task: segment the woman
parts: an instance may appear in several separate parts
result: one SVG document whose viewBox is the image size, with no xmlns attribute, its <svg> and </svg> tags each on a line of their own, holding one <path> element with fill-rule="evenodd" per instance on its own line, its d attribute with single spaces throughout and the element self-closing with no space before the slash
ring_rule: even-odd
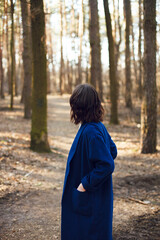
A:
<svg viewBox="0 0 160 240">
<path fill-rule="evenodd" d="M 76 87 L 70 99 L 71 113 L 71 120 L 76 124 L 82 123 L 75 138 L 69 153 L 66 169 L 62 199 L 61 237 L 62 240 L 112 240 L 112 225 L 113 205 L 112 174 L 114 170 L 114 160 L 117 155 L 117 151 L 116 147 L 104 125 L 102 123 L 104 111 L 97 93 L 95 89 L 90 84 L 81 84 Z"/>
</svg>

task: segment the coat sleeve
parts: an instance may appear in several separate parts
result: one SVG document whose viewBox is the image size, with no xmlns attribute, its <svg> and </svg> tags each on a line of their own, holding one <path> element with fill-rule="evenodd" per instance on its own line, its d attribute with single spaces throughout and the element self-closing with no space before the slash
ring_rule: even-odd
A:
<svg viewBox="0 0 160 240">
<path fill-rule="evenodd" d="M 108 132 L 108 136 L 110 140 L 110 151 L 113 158 L 114 160 L 117 156 L 117 148 L 110 135 L 109 134 Z"/>
<path fill-rule="evenodd" d="M 100 135 L 96 135 L 90 140 L 89 145 L 89 162 L 90 160 L 93 167 L 93 169 L 90 173 L 83 177 L 81 181 L 84 188 L 88 191 L 94 191 L 98 189 L 101 185 L 103 183 L 107 180 L 108 176 L 110 176 L 114 170 L 114 161 L 110 151 L 110 144 L 105 143 L 102 136 Z"/>
</svg>

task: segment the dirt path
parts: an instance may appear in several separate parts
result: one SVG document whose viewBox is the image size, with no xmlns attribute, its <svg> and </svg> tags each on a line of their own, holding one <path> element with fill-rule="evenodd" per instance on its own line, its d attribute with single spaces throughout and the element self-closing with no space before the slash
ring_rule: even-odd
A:
<svg viewBox="0 0 160 240">
<path fill-rule="evenodd" d="M 60 240 L 60 204 L 66 161 L 69 149 L 78 128 L 69 122 L 69 113 L 68 96 L 49 96 L 48 99 L 48 124 L 49 140 L 52 150 L 52 154 L 40 154 L 29 151 L 29 143 L 30 121 L 23 119 L 23 114 L 22 107 L 19 103 L 19 98 L 15 102 L 15 109 L 12 113 L 7 109 L 9 98 L 0 102 L 0 117 L 1 121 L 0 130 L 0 170 L 1 168 L 0 180 L 0 240 Z M 132 114 L 121 105 L 120 113 L 121 123 L 119 126 L 114 126 L 108 125 L 108 117 L 105 123 L 111 135 L 115 141 L 118 147 L 118 156 L 116 160 L 116 167 L 113 175 L 114 189 L 114 226 L 113 230 L 114 240 L 127 239 L 157 240 L 160 239 L 160 215 L 159 211 L 160 207 L 159 191 L 160 179 L 159 173 L 160 169 L 160 142 L 158 142 L 158 153 L 151 155 L 143 155 L 139 153 L 139 107 L 137 106 Z M 160 130 L 158 134 L 160 140 Z M 107 104 L 106 109 L 110 108 Z"/>
</svg>

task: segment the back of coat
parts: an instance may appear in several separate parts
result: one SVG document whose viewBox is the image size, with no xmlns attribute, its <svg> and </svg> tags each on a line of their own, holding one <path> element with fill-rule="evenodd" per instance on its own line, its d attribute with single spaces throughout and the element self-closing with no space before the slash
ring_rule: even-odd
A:
<svg viewBox="0 0 160 240">
<path fill-rule="evenodd" d="M 112 174 L 114 170 L 114 160 L 117 155 L 117 151 L 116 146 L 105 127 L 101 122 L 97 123 L 91 122 L 93 123 L 83 123 L 80 128 L 73 143 L 70 151 L 68 157 L 62 199 L 61 226 L 61 240 L 112 240 L 112 226 L 113 204 Z M 85 192 L 81 192 L 76 189 L 81 182 L 86 191 Z"/>
</svg>

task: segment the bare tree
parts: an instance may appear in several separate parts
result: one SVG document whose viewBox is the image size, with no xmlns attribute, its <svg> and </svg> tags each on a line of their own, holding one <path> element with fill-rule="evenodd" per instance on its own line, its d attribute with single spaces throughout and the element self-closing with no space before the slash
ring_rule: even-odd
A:
<svg viewBox="0 0 160 240">
<path fill-rule="evenodd" d="M 65 76 L 64 62 L 63 51 L 63 30 L 64 32 L 63 27 L 63 0 L 60 0 L 60 12 L 61 20 L 60 35 L 61 49 L 61 53 L 60 68 L 60 93 L 63 94 L 64 92 Z"/>
<path fill-rule="evenodd" d="M 31 30 L 30 15 L 30 11 L 29 4 L 25 1 L 27 0 L 21 0 L 21 9 L 22 15 L 23 33 L 23 59 L 24 77 L 24 117 L 27 118 L 31 118 L 31 92 L 32 74 L 32 57 L 31 38 Z"/>
<path fill-rule="evenodd" d="M 93 86 L 98 90 L 100 98 L 102 99 L 103 98 L 102 83 L 102 78 L 101 59 L 101 47 L 100 43 L 99 24 L 98 5 L 97 0 L 89 0 L 90 14 L 90 15 L 89 34 L 91 50 L 91 77 L 90 81 Z"/>
<path fill-rule="evenodd" d="M 131 108 L 132 108 L 131 90 L 132 86 L 131 85 L 131 72 L 130 49 L 130 36 L 131 18 L 131 9 L 130 0 L 124 0 L 124 12 L 126 24 L 125 33 L 125 74 L 126 82 L 125 97 L 126 107 Z"/>
<path fill-rule="evenodd" d="M 143 98 L 141 116 L 141 152 L 144 153 L 154 153 L 156 150 L 156 146 L 157 140 L 156 142 L 157 128 L 157 96 L 156 91 L 157 93 L 156 82 L 156 0 L 144 0 L 144 75 Z"/>
<path fill-rule="evenodd" d="M 116 124 L 118 124 L 118 118 L 117 101 L 118 96 L 117 89 L 118 91 L 116 75 L 115 62 L 115 55 L 114 51 L 115 51 L 114 41 L 112 33 L 112 28 L 110 12 L 109 11 L 108 0 L 104 0 L 103 2 L 104 4 L 105 16 L 107 32 L 108 39 L 109 45 L 109 67 L 110 85 L 110 91 L 111 107 L 111 111 L 110 122 Z"/>
<path fill-rule="evenodd" d="M 77 84 L 83 83 L 82 82 L 82 65 L 81 67 L 82 63 L 81 65 L 82 59 L 82 47 L 83 33 L 84 29 L 83 14 L 83 0 L 81 0 L 81 7 L 79 17 L 79 33 L 78 31 L 79 39 L 79 49 L 78 64 L 78 80 Z"/>
<path fill-rule="evenodd" d="M 14 32 L 14 5 L 13 0 L 11 0 L 11 27 L 11 94 L 10 105 L 10 109 L 13 109 L 14 94 L 15 92 L 15 47 Z"/>
<path fill-rule="evenodd" d="M 4 18 L 0 21 L 2 21 L 2 26 L 1 24 L 2 28 L 0 33 L 0 78 L 1 86 L 0 95 L 3 100 L 5 98 L 4 91 L 4 76 L 3 61 L 3 53 L 5 38 L 4 40 L 5 33 L 4 35 L 4 30 L 5 18 Z M 1 2 L 2 6 L 1 4 L 2 11 L 4 10 L 5 13 L 5 1 L 3 1 Z"/>
<path fill-rule="evenodd" d="M 43 5 L 43 0 L 31 0 L 31 24 L 32 28 L 31 32 L 32 38 L 32 45 L 33 67 L 33 80 L 32 103 L 32 115 L 31 138 L 31 149 L 38 152 L 49 152 L 50 150 L 47 133 L 47 80 L 46 57 L 45 33 L 45 19 Z"/>
<path fill-rule="evenodd" d="M 142 38 L 142 5 L 141 7 L 142 3 L 142 0 L 139 0 L 139 32 L 138 47 L 138 52 L 139 64 L 138 79 L 138 94 L 140 99 L 142 99 L 142 50 L 141 52 L 142 48 L 141 50 L 142 42 L 141 44 Z"/>
</svg>

